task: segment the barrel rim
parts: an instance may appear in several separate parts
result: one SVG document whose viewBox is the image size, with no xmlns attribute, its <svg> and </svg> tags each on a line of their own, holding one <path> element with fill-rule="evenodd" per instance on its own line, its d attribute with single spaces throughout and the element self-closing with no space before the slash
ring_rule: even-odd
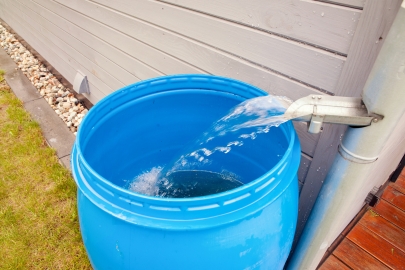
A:
<svg viewBox="0 0 405 270">
<path fill-rule="evenodd" d="M 97 173 L 88 163 L 82 153 L 80 148 L 83 135 L 82 129 L 79 129 L 73 151 L 71 162 L 75 180 L 80 190 L 90 199 L 91 195 L 84 191 L 83 184 L 89 187 L 95 187 L 91 181 L 80 183 L 87 180 L 77 175 L 79 171 L 90 174 L 102 187 L 99 192 L 103 193 L 103 188 L 114 190 L 118 196 L 109 196 L 114 198 L 109 198 L 112 205 L 115 209 L 116 216 L 128 221 L 128 213 L 120 217 L 120 213 L 127 212 L 127 209 L 122 209 L 120 203 L 117 204 L 117 197 L 126 199 L 130 201 L 139 202 L 144 206 L 158 206 L 151 209 L 157 216 L 151 215 L 151 217 L 158 218 L 160 213 L 169 211 L 173 212 L 173 209 L 177 209 L 181 212 L 190 212 L 190 209 L 194 209 L 192 214 L 187 218 L 194 221 L 198 215 L 202 213 L 213 212 L 212 208 L 226 208 L 225 213 L 230 213 L 241 209 L 242 208 L 238 202 L 252 195 L 259 196 L 265 196 L 279 185 L 283 175 L 285 175 L 287 165 L 292 166 L 295 171 L 299 168 L 297 164 L 291 164 L 291 157 L 294 146 L 298 143 L 299 148 L 298 139 L 290 121 L 282 126 L 285 135 L 289 141 L 289 145 L 283 156 L 274 167 L 258 178 L 240 187 L 225 192 L 198 197 L 188 198 L 165 198 L 149 196 L 133 192 L 120 187 L 112 183 Z M 109 103 L 111 99 L 128 94 L 130 92 L 146 86 L 161 86 L 170 81 L 183 81 L 185 89 L 195 88 L 194 84 L 196 81 L 200 84 L 210 84 L 213 80 L 216 85 L 227 85 L 231 84 L 242 91 L 250 90 L 247 92 L 241 92 L 241 97 L 248 98 L 246 95 L 260 96 L 268 94 L 260 89 L 249 84 L 232 79 L 209 75 L 187 75 L 178 75 L 159 77 L 136 83 L 123 88 L 111 94 L 103 99 L 93 107 L 83 121 L 81 126 L 85 126 L 90 121 L 88 116 L 92 111 L 100 113 L 97 107 L 102 107 Z M 285 186 L 289 186 L 292 179 L 288 180 Z M 277 174 L 279 179 L 275 179 L 273 176 Z M 213 216 L 221 216 L 218 213 Z M 157 92 L 152 92 L 148 94 L 154 94 Z M 183 213 L 182 221 L 185 218 Z M 236 94 L 228 90 L 229 93 Z M 212 205 L 216 207 L 207 207 Z M 210 218 L 209 215 L 204 218 Z M 92 194 L 99 197 L 100 195 Z M 108 196 L 108 192 L 104 194 Z M 216 89 L 209 89 L 215 91 Z M 98 205 L 103 208 L 104 206 Z"/>
</svg>

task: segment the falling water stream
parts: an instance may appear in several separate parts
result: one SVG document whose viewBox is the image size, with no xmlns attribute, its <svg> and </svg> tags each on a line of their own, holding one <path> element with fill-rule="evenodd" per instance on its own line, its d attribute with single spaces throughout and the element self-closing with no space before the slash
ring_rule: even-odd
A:
<svg viewBox="0 0 405 270">
<path fill-rule="evenodd" d="M 290 119 L 285 118 L 284 113 L 292 102 L 284 97 L 270 95 L 249 99 L 232 108 L 228 114 L 217 121 L 205 132 L 199 137 L 191 142 L 170 162 L 163 167 L 157 166 L 136 176 L 128 185 L 129 190 L 146 195 L 171 198 L 182 198 L 202 196 L 219 193 L 239 187 L 244 183 L 240 176 L 220 165 L 235 148 L 249 147 L 249 142 L 277 127 Z"/>
</svg>

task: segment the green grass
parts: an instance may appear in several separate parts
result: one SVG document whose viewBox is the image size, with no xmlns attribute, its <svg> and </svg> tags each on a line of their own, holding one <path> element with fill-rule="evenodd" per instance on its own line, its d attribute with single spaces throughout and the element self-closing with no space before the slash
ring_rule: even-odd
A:
<svg viewBox="0 0 405 270">
<path fill-rule="evenodd" d="M 0 83 L 3 82 L 4 78 L 3 76 L 5 73 L 5 71 L 4 70 L 0 70 Z"/>
<path fill-rule="evenodd" d="M 81 238 L 76 207 L 76 187 L 69 171 L 59 164 L 54 150 L 48 147 L 43 137 L 39 126 L 23 108 L 21 103 L 10 91 L 4 81 L 0 86 L 0 269 L 91 269 Z"/>
</svg>

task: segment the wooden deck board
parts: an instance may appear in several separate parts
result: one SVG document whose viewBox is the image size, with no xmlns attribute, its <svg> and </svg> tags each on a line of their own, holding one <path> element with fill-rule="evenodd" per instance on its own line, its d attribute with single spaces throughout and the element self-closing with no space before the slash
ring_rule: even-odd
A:
<svg viewBox="0 0 405 270">
<path fill-rule="evenodd" d="M 405 254 L 393 245 L 382 238 L 376 234 L 372 232 L 362 225 L 358 224 L 357 226 L 353 228 L 351 232 L 348 234 L 347 238 L 372 255 L 380 261 L 388 266 L 393 269 L 405 269 Z"/>
<path fill-rule="evenodd" d="M 403 170 L 395 183 L 397 185 L 403 188 L 405 188 L 405 170 Z"/>
<path fill-rule="evenodd" d="M 390 243 L 403 252 L 405 252 L 405 231 L 389 222 L 383 217 L 384 214 L 380 215 L 373 211 L 374 210 L 370 210 L 364 214 L 363 218 L 360 220 L 359 224 L 361 224 L 369 230 L 382 238 Z"/>
<path fill-rule="evenodd" d="M 388 186 L 384 192 L 382 196 L 382 200 L 383 199 L 394 205 L 403 211 L 405 211 L 405 194 L 404 194 L 397 190 L 392 186 Z"/>
<path fill-rule="evenodd" d="M 346 266 L 346 265 L 333 255 L 332 255 L 328 257 L 328 259 L 317 269 L 322 270 L 343 270 L 350 269 L 350 268 Z"/>
<path fill-rule="evenodd" d="M 348 266 L 353 269 L 370 270 L 382 270 L 389 269 L 387 266 L 380 262 L 375 258 L 371 255 L 362 249 L 351 241 L 346 238 L 341 243 L 335 250 L 333 254 Z"/>
<path fill-rule="evenodd" d="M 398 270 L 405 269 L 405 167 L 394 183 L 389 183 L 385 188 L 377 204 L 373 207 L 368 206 L 364 207 L 329 248 L 321 262 L 319 269 L 359 269 L 382 270 L 391 269 Z"/>
<path fill-rule="evenodd" d="M 393 188 L 402 193 L 405 194 L 405 187 L 401 186 L 401 183 L 396 183 L 396 182 L 394 183 L 390 183 L 389 186 L 393 187 Z"/>
<path fill-rule="evenodd" d="M 405 212 L 402 211 L 398 208 L 388 202 L 384 200 L 380 200 L 376 206 L 375 207 L 375 211 L 381 215 L 387 220 L 399 227 L 405 230 Z"/>
</svg>

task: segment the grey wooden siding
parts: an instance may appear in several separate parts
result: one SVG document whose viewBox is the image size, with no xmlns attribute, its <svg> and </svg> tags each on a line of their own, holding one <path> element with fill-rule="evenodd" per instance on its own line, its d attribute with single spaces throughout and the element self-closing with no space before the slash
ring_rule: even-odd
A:
<svg viewBox="0 0 405 270">
<path fill-rule="evenodd" d="M 401 0 L 340 0 L 320 1 L 304 0 L 163 0 L 159 1 L 147 0 L 0 0 L 0 17 L 5 21 L 67 79 L 72 83 L 78 70 L 88 75 L 91 93 L 86 97 L 94 103 L 119 88 L 137 81 L 167 74 L 192 73 L 206 73 L 234 78 L 256 85 L 271 94 L 282 95 L 295 99 L 312 94 L 359 96 L 386 34 L 399 7 Z M 321 135 L 312 135 L 306 132 L 306 124 L 294 123 L 301 140 L 303 154 L 299 175 L 301 191 L 299 230 L 305 223 L 319 190 L 337 151 L 337 145 L 346 127 L 326 124 Z"/>
</svg>

